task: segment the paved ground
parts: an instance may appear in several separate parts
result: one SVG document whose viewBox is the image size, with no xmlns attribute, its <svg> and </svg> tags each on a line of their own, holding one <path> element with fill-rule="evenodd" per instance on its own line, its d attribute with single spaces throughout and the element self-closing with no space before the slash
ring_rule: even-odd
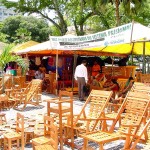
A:
<svg viewBox="0 0 150 150">
<path fill-rule="evenodd" d="M 38 114 L 44 114 L 42 115 L 46 114 L 47 109 L 46 106 L 46 102 L 43 102 L 39 105 L 41 106 L 37 106 L 27 105 L 27 106 L 25 110 L 21 112 L 22 111 L 18 111 L 21 113 L 26 117 L 30 117 L 30 118 L 34 117 L 34 118 L 38 117 Z M 107 143 L 104 147 L 105 150 L 119 150 L 123 147 L 124 143 L 124 141 L 119 140 L 121 141 L 112 142 L 108 144 Z M 82 102 L 78 100 L 77 101 L 77 97 L 74 97 L 74 112 L 75 114 L 79 113 L 84 103 L 85 102 Z M 16 118 L 16 113 L 19 112 L 13 109 L 9 109 L 11 110 L 2 111 L 6 113 L 7 121 L 9 122 L 11 120 Z M 54 95 L 47 94 L 43 93 L 42 98 L 42 100 L 48 99 L 54 97 Z M 75 139 L 75 143 L 78 145 L 82 146 L 83 142 L 84 141 L 80 138 L 76 138 L 78 139 Z M 98 148 L 98 146 L 94 143 L 90 142 L 90 145 L 94 146 L 94 149 L 97 150 Z M 25 150 L 30 150 L 32 149 L 30 144 L 28 145 L 26 145 Z M 65 145 L 64 146 L 64 150 L 70 150 L 71 148 Z M 142 146 L 143 145 L 138 145 L 137 149 L 138 148 L 139 150 Z"/>
</svg>

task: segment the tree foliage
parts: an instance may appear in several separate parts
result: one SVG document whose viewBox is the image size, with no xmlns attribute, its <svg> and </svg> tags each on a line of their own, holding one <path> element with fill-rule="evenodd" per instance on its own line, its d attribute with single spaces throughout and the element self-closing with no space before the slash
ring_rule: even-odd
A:
<svg viewBox="0 0 150 150">
<path fill-rule="evenodd" d="M 10 62 L 16 62 L 23 70 L 24 71 L 28 68 L 28 64 L 26 63 L 25 59 L 22 58 L 22 57 L 15 55 L 12 54 L 11 51 L 14 45 L 10 44 L 12 45 L 7 45 L 4 47 L 0 56 L 0 61 L 1 59 L 0 64 L 0 69 L 3 70 L 7 63 L 8 64 Z"/>
<path fill-rule="evenodd" d="M 0 30 L 1 32 L 2 33 L 7 35 L 6 39 L 11 43 L 13 42 L 18 43 L 26 42 L 27 41 L 31 39 L 32 40 L 39 42 L 45 41 L 49 39 L 49 34 L 51 33 L 50 29 L 48 25 L 44 20 L 35 18 L 35 17 L 16 16 L 15 16 L 7 18 L 3 21 L 3 25 Z"/>
<path fill-rule="evenodd" d="M 11 7 L 15 7 L 17 11 L 30 14 L 35 13 L 46 19 L 48 21 L 53 25 L 51 35 L 65 35 L 67 32 L 67 27 L 70 26 L 74 26 L 77 35 L 82 35 L 86 34 L 87 30 L 85 27 L 89 27 L 87 28 L 92 32 L 96 32 L 104 30 L 123 24 L 131 22 L 134 18 L 134 20 L 143 24 L 146 25 L 150 24 L 149 13 L 150 6 L 148 2 L 150 1 L 150 0 L 94 0 L 29 0 L 31 1 L 25 0 L 18 0 L 18 2 L 11 2 L 7 0 L 2 0 L 4 5 L 9 8 Z"/>
</svg>

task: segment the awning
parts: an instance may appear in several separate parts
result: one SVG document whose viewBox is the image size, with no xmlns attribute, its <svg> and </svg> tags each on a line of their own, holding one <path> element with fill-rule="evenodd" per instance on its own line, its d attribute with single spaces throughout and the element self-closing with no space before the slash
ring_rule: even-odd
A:
<svg viewBox="0 0 150 150">
<path fill-rule="evenodd" d="M 26 42 L 21 44 L 16 45 L 13 49 L 12 52 L 15 53 L 16 53 L 22 50 L 37 44 L 39 44 L 39 43 L 31 40 L 31 41 Z"/>
<path fill-rule="evenodd" d="M 146 55 L 150 55 L 150 42 L 149 44 L 150 36 L 150 28 L 144 26 L 138 23 L 130 23 L 115 28 L 100 32 L 83 36 L 51 36 L 49 41 L 44 42 L 21 50 L 15 53 L 19 54 L 40 55 L 49 55 L 58 53 L 59 54 L 73 54 L 75 53 L 81 55 L 96 55 L 94 56 L 100 55 L 119 56 L 132 54 L 139 55 L 143 54 L 143 41 L 139 42 L 139 40 L 146 40 L 145 53 Z"/>
</svg>

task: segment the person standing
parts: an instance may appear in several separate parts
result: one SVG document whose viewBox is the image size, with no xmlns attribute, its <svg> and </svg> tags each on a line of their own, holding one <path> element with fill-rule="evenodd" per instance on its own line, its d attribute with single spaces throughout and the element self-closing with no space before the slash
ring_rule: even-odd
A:
<svg viewBox="0 0 150 150">
<path fill-rule="evenodd" d="M 87 62 L 86 60 L 82 60 L 82 63 L 76 67 L 75 72 L 74 79 L 75 77 L 75 79 L 78 83 L 78 90 L 79 100 L 84 101 L 85 92 L 84 94 L 83 89 L 83 88 L 86 84 L 88 80 L 87 70 L 86 66 Z"/>
<path fill-rule="evenodd" d="M 98 75 L 101 69 L 100 70 L 100 66 L 97 61 L 94 61 L 94 64 L 92 68 L 92 76 L 94 77 Z"/>
</svg>

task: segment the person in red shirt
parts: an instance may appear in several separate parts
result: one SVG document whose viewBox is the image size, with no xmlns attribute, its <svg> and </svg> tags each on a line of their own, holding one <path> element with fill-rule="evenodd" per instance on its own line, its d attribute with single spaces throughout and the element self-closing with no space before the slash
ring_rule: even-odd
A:
<svg viewBox="0 0 150 150">
<path fill-rule="evenodd" d="M 119 85 L 116 80 L 117 79 L 111 79 L 110 85 L 104 89 L 107 90 L 112 90 L 113 92 L 112 98 L 115 99 L 115 97 L 117 93 L 118 92 L 120 87 L 119 86 Z"/>
<path fill-rule="evenodd" d="M 95 61 L 93 66 L 92 69 L 92 76 L 95 77 L 98 73 L 99 75 L 100 70 L 100 66 L 97 61 Z"/>
</svg>

